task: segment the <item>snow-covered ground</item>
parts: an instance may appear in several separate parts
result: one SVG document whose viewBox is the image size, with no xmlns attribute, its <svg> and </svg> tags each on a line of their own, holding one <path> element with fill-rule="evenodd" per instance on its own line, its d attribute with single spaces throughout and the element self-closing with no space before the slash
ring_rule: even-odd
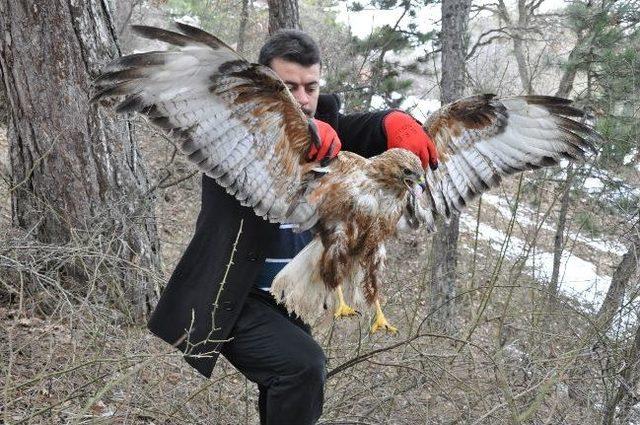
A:
<svg viewBox="0 0 640 425">
<path fill-rule="evenodd" d="M 581 243 L 599 251 L 619 255 L 623 255 L 626 251 L 626 247 L 618 242 L 602 239 L 588 238 L 582 235 L 571 232 L 566 233 L 567 239 Z M 520 204 L 517 209 L 516 214 L 516 221 L 518 225 L 527 226 L 539 226 L 543 230 L 555 232 L 555 228 L 551 225 L 545 222 L 540 224 L 533 219 L 539 215 L 535 211 L 526 205 Z M 484 194 L 481 201 L 489 204 L 496 208 L 504 219 L 508 221 L 512 216 L 512 212 L 508 203 L 505 199 L 493 194 Z"/>
<path fill-rule="evenodd" d="M 611 277 L 600 272 L 594 264 L 575 255 L 565 252 L 561 261 L 559 279 L 559 290 L 583 302 L 589 303 L 597 307 L 601 304 L 607 289 L 611 281 Z M 506 259 L 515 260 L 527 254 L 529 248 L 523 240 L 512 235 L 509 239 L 507 245 L 503 247 L 508 237 L 505 233 L 485 223 L 480 223 L 478 230 L 478 238 L 487 242 L 497 251 L 504 250 Z M 529 252 L 526 262 L 528 274 L 542 282 L 548 282 L 552 274 L 553 266 L 553 253 L 537 250 Z M 461 231 L 474 233 L 477 225 L 475 217 L 465 213 L 460 216 Z"/>
<path fill-rule="evenodd" d="M 634 160 L 639 157 L 640 152 L 639 152 L 637 148 L 635 148 L 630 151 L 623 159 L 623 164 L 626 165 L 631 165 Z M 636 161 L 634 167 L 636 171 L 640 172 L 640 161 Z"/>
<path fill-rule="evenodd" d="M 565 250 L 561 260 L 559 279 L 560 290 L 582 302 L 587 302 L 597 308 L 603 300 L 612 278 L 593 263 L 571 252 Z M 526 262 L 529 274 L 540 281 L 545 283 L 549 281 L 553 271 L 553 253 L 544 251 L 537 247 L 535 251 L 530 252 Z M 587 246 L 593 250 L 606 254 L 614 254 L 620 256 L 626 252 L 626 247 L 619 242 L 602 239 L 590 238 L 584 235 L 569 231 L 565 236 L 570 240 Z M 518 226 L 533 227 L 539 226 L 543 230 L 555 233 L 555 229 L 551 224 L 537 222 L 538 213 L 521 202 L 517 207 L 515 220 Z M 491 205 L 501 216 L 501 221 L 506 224 L 513 218 L 513 211 L 506 199 L 494 194 L 483 194 L 482 199 L 483 204 Z M 486 223 L 480 223 L 479 230 L 479 239 L 488 241 L 494 249 L 500 250 L 508 236 L 502 231 L 497 229 Z M 506 257 L 513 260 L 526 254 L 528 247 L 525 241 L 512 235 L 508 242 L 505 252 Z M 461 219 L 461 230 L 473 233 L 476 228 L 476 218 L 468 214 L 462 214 Z"/>
</svg>

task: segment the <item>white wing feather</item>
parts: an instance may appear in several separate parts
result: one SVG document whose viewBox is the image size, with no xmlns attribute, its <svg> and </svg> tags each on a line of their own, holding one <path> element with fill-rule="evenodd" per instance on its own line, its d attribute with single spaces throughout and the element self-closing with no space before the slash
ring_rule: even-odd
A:
<svg viewBox="0 0 640 425">
<path fill-rule="evenodd" d="M 305 202 L 302 196 L 304 192 L 305 156 L 311 142 L 307 120 L 286 87 L 270 69 L 246 61 L 221 41 L 204 31 L 182 24 L 177 24 L 181 33 L 150 27 L 133 27 L 141 35 L 177 46 L 177 50 L 142 53 L 123 57 L 109 65 L 108 70 L 94 82 L 99 91 L 95 98 L 123 98 L 116 110 L 120 112 L 137 111 L 148 116 L 154 124 L 162 128 L 179 143 L 180 149 L 200 170 L 213 178 L 244 205 L 252 207 L 258 215 L 271 221 L 297 224 L 304 228 L 312 226 L 316 219 L 315 207 Z"/>
<path fill-rule="evenodd" d="M 407 208 L 408 214 L 414 214 L 419 221 L 424 222 L 431 231 L 435 230 L 435 216 L 439 214 L 448 217 L 452 211 L 461 211 L 473 197 L 499 184 L 502 177 L 522 171 L 557 164 L 561 158 L 583 159 L 587 151 L 594 151 L 594 142 L 601 141 L 601 136 L 590 127 L 582 122 L 585 115 L 581 110 L 574 108 L 569 100 L 544 96 L 526 96 L 495 100 L 491 94 L 463 99 L 445 106 L 430 117 L 425 124 L 425 130 L 434 139 L 441 159 L 439 169 L 426 171 L 427 189 L 417 206 Z"/>
</svg>

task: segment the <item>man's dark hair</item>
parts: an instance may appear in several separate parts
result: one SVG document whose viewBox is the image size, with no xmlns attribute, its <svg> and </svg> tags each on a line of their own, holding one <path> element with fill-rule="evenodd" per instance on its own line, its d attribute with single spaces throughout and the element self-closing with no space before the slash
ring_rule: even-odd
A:
<svg viewBox="0 0 640 425">
<path fill-rule="evenodd" d="M 305 66 L 310 66 L 316 64 L 321 64 L 320 51 L 317 44 L 309 35 L 302 31 L 293 29 L 286 29 L 278 31 L 269 37 L 261 49 L 259 55 L 259 63 L 266 66 L 270 66 L 272 59 L 279 58 Z"/>
</svg>

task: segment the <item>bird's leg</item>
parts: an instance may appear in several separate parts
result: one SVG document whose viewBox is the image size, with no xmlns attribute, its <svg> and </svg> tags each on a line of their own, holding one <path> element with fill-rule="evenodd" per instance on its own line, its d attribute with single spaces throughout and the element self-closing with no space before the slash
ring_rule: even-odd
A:
<svg viewBox="0 0 640 425">
<path fill-rule="evenodd" d="M 321 258 L 321 276 L 323 280 L 328 287 L 336 289 L 338 298 L 338 305 L 334 315 L 335 319 L 336 318 L 357 314 L 356 310 L 346 304 L 342 290 L 342 283 L 347 280 L 349 263 L 348 246 L 349 241 L 344 231 L 337 231 L 325 236 L 322 241 L 325 248 Z"/>
<path fill-rule="evenodd" d="M 365 274 L 363 282 L 363 291 L 368 302 L 375 304 L 375 316 L 373 324 L 369 332 L 374 333 L 382 329 L 388 332 L 397 333 L 398 329 L 390 325 L 382 311 L 379 300 L 378 293 L 378 289 L 381 279 L 381 275 L 383 271 L 386 255 L 386 251 L 383 244 L 378 244 L 366 252 L 364 257 L 368 259 L 368 264 L 365 270 Z"/>
<path fill-rule="evenodd" d="M 345 302 L 341 286 L 336 287 L 338 299 L 338 306 L 334 315 L 335 318 L 352 316 L 358 314 L 356 310 L 351 307 Z"/>
<path fill-rule="evenodd" d="M 371 333 L 374 333 L 381 329 L 394 334 L 398 332 L 398 329 L 390 325 L 382 311 L 379 300 L 376 297 L 375 304 L 376 311 L 375 315 L 374 322 L 371 328 Z"/>
</svg>

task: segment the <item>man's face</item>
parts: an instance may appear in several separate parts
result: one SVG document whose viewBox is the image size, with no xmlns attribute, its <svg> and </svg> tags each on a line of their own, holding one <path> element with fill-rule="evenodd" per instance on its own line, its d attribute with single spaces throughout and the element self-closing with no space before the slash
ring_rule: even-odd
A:
<svg viewBox="0 0 640 425">
<path fill-rule="evenodd" d="M 319 94 L 320 68 L 320 64 L 316 64 L 309 66 L 305 66 L 279 58 L 274 58 L 271 62 L 270 66 L 275 72 L 286 84 L 306 115 L 310 117 L 314 116 L 316 111 Z"/>
</svg>

